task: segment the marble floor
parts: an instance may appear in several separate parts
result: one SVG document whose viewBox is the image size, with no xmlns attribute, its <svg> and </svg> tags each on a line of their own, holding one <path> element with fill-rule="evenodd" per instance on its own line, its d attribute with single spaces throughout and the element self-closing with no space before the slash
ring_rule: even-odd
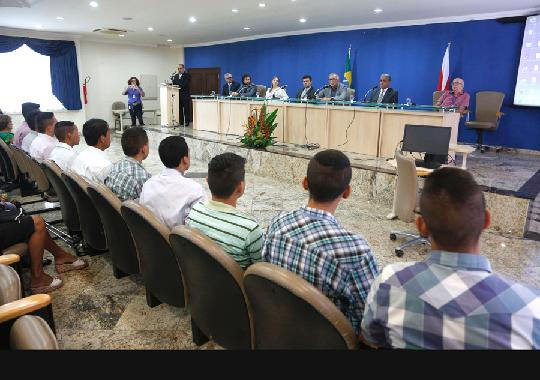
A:
<svg viewBox="0 0 540 380">
<path fill-rule="evenodd" d="M 87 258 L 90 264 L 86 270 L 69 272 L 63 275 L 64 287 L 52 293 L 57 336 L 62 349 L 210 349 L 219 347 L 212 342 L 199 347 L 192 344 L 189 313 L 185 310 L 166 305 L 150 308 L 146 305 L 144 287 L 139 276 L 132 276 L 117 280 L 113 276 L 109 256 L 106 254 Z M 389 233 L 394 230 L 414 230 L 414 225 L 396 220 L 389 221 L 384 217 L 390 212 L 390 208 L 356 197 L 354 201 L 343 201 L 335 214 L 345 227 L 364 236 L 370 244 L 380 268 L 393 262 L 422 260 L 427 252 L 425 248 L 416 246 L 407 249 L 404 258 L 397 258 L 394 253 L 395 242 L 389 241 Z M 511 278 L 540 288 L 540 242 L 501 235 L 495 232 L 487 232 L 482 237 L 483 251 L 496 271 Z M 239 200 L 238 208 L 256 219 L 265 228 L 279 212 L 293 209 L 305 204 L 308 195 L 299 185 L 293 186 L 268 178 L 264 178 L 247 174 L 246 179 L 247 185 L 245 195 Z M 144 166 L 154 175 L 163 169 L 157 154 L 157 147 L 151 147 L 152 151 Z M 107 152 L 111 159 L 115 160 L 122 156 L 118 136 L 114 136 L 111 147 Z M 189 172 L 206 172 L 207 163 L 192 160 Z M 54 269 L 52 265 L 45 267 L 46 272 L 52 274 Z M 195 178 L 208 189 L 204 178 Z M 78 149 L 85 148 L 82 141 Z M 48 220 L 55 215 L 47 215 Z"/>
</svg>

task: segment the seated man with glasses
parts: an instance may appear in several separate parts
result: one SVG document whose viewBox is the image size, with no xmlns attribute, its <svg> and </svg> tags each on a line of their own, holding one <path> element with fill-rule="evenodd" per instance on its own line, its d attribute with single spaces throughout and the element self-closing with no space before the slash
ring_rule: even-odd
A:
<svg viewBox="0 0 540 380">
<path fill-rule="evenodd" d="M 398 103 L 398 91 L 390 87 L 391 80 L 391 76 L 388 74 L 381 74 L 379 82 L 379 86 L 369 93 L 365 100 L 370 103 Z"/>
<path fill-rule="evenodd" d="M 467 92 L 464 92 L 464 80 L 460 78 L 455 78 L 452 82 L 452 91 L 445 91 L 441 96 L 437 102 L 435 106 L 446 107 L 459 107 L 458 112 L 460 112 L 462 115 L 467 113 L 469 108 L 470 96 Z"/>
<path fill-rule="evenodd" d="M 318 99 L 328 101 L 343 101 L 348 100 L 347 90 L 339 81 L 339 76 L 335 73 L 331 73 L 329 76 L 329 85 L 325 86 L 317 95 Z"/>
</svg>

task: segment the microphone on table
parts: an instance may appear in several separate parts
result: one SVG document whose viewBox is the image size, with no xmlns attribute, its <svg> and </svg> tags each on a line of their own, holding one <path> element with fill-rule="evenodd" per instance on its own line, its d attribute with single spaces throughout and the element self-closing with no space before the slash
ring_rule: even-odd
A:
<svg viewBox="0 0 540 380">
<path fill-rule="evenodd" d="M 330 87 L 331 86 L 327 84 L 327 85 L 324 86 L 318 89 L 315 93 L 316 96 L 320 91 L 321 91 L 325 89 Z"/>
<path fill-rule="evenodd" d="M 377 85 L 369 89 L 368 90 L 365 94 L 364 97 L 364 102 L 366 102 L 367 95 L 371 92 L 380 87 L 378 86 L 380 85 Z"/>
<path fill-rule="evenodd" d="M 286 89 L 287 87 L 287 85 L 282 86 L 279 88 L 283 89 Z"/>
</svg>

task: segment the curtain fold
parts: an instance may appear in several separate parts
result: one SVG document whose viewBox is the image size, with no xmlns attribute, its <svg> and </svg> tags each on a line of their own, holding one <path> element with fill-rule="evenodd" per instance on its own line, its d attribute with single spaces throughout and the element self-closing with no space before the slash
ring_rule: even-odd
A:
<svg viewBox="0 0 540 380">
<path fill-rule="evenodd" d="M 17 49 L 24 44 L 40 54 L 50 57 L 50 68 L 52 93 L 56 96 L 66 109 L 71 110 L 78 110 L 82 109 L 82 104 L 80 96 L 79 78 L 75 43 L 73 41 L 53 40 L 45 40 L 32 38 L 4 36 L 0 36 L 0 53 L 6 53 Z"/>
</svg>

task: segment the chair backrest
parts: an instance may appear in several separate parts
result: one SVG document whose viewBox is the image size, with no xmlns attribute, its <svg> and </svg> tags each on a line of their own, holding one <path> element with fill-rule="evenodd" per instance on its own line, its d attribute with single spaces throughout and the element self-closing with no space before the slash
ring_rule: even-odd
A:
<svg viewBox="0 0 540 380">
<path fill-rule="evenodd" d="M 354 349 L 358 347 L 358 340 L 350 322 L 328 298 L 316 288 L 299 276 L 281 267 L 268 263 L 257 263 L 250 266 L 244 274 L 244 285 L 251 307 L 254 319 L 255 333 L 255 349 Z"/>
<path fill-rule="evenodd" d="M 396 151 L 395 156 L 397 163 L 397 176 L 394 201 L 395 205 L 394 209 L 397 216 L 400 220 L 407 222 L 412 222 L 414 219 L 414 211 L 416 206 L 418 190 L 418 185 L 415 161 L 412 157 L 403 155 L 400 151 Z"/>
<path fill-rule="evenodd" d="M 198 231 L 184 226 L 175 227 L 170 236 L 170 242 L 175 256 L 181 269 L 188 292 L 190 313 L 198 328 L 208 337 L 226 349 L 250 349 L 252 345 L 252 330 L 251 314 L 243 286 L 243 270 L 234 259 L 214 242 Z"/>
<path fill-rule="evenodd" d="M 498 114 L 500 111 L 505 95 L 505 94 L 501 92 L 491 91 L 481 91 L 476 93 L 476 100 L 475 121 L 496 123 L 495 124 L 497 128 L 498 125 L 499 118 Z"/>
<path fill-rule="evenodd" d="M 127 108 L 124 102 L 120 101 L 114 101 L 112 105 L 112 110 L 123 110 L 127 109 Z"/>
<path fill-rule="evenodd" d="M 122 202 L 109 188 L 102 184 L 90 183 L 87 189 L 88 194 L 92 200 L 101 218 L 106 236 L 109 250 L 113 264 L 117 268 L 127 274 L 134 274 L 139 273 L 139 266 L 138 257 L 134 241 L 130 231 L 120 212 Z"/>
<path fill-rule="evenodd" d="M 258 97 L 264 97 L 266 96 L 266 92 L 267 88 L 265 85 L 256 85 L 258 95 L 260 96 Z"/>
<path fill-rule="evenodd" d="M 62 171 L 57 164 L 50 160 L 47 160 L 42 163 L 42 168 L 60 201 L 60 204 L 63 222 L 68 228 L 70 232 L 80 232 L 81 230 L 78 211 L 75 202 L 64 181 L 61 177 Z"/>
<path fill-rule="evenodd" d="M 0 139 L 0 151 L 3 157 L 6 162 L 7 166 L 6 168 L 8 172 L 7 174 L 14 180 L 18 177 L 19 173 L 18 167 L 14 157 L 14 155 L 12 151 L 9 147 L 4 141 Z"/>
<path fill-rule="evenodd" d="M 10 349 L 29 350 L 55 350 L 59 349 L 58 343 L 55 335 L 45 320 L 39 316 L 29 315 L 24 315 L 17 319 L 11 328 L 10 335 Z"/>
<path fill-rule="evenodd" d="M 107 250 L 107 243 L 101 220 L 95 206 L 87 193 L 88 181 L 71 170 L 62 173 L 62 178 L 75 202 L 79 217 L 80 225 L 85 242 L 92 248 L 96 250 Z"/>
<path fill-rule="evenodd" d="M 140 270 L 144 280 L 147 290 L 160 301 L 174 306 L 183 307 L 187 304 L 187 294 L 184 289 L 182 274 L 171 248 L 169 241 L 170 230 L 154 216 L 150 210 L 134 201 L 130 200 L 122 203 L 121 213 L 129 228 L 134 239 L 139 257 Z"/>
<path fill-rule="evenodd" d="M 23 153 L 21 149 L 18 148 L 13 145 L 11 145 L 11 149 L 13 153 L 13 155 L 21 173 L 25 174 L 25 175 L 29 176 L 29 169 L 26 161 L 23 157 Z"/>
<path fill-rule="evenodd" d="M 16 301 L 22 297 L 22 291 L 20 279 L 16 271 L 11 267 L 6 265 L 0 264 L 0 306 L 10 302 Z"/>
<path fill-rule="evenodd" d="M 39 165 L 40 164 L 25 152 L 22 152 L 23 156 L 27 163 L 28 168 L 30 177 L 35 181 L 38 191 L 42 193 L 50 189 L 50 184 L 45 174 Z"/>
<path fill-rule="evenodd" d="M 344 100 L 350 100 L 354 98 L 355 94 L 355 89 L 349 88 L 347 88 L 347 98 Z"/>
<path fill-rule="evenodd" d="M 440 98 L 444 92 L 445 91 L 434 91 L 433 93 L 432 104 L 435 106 Z"/>
</svg>

